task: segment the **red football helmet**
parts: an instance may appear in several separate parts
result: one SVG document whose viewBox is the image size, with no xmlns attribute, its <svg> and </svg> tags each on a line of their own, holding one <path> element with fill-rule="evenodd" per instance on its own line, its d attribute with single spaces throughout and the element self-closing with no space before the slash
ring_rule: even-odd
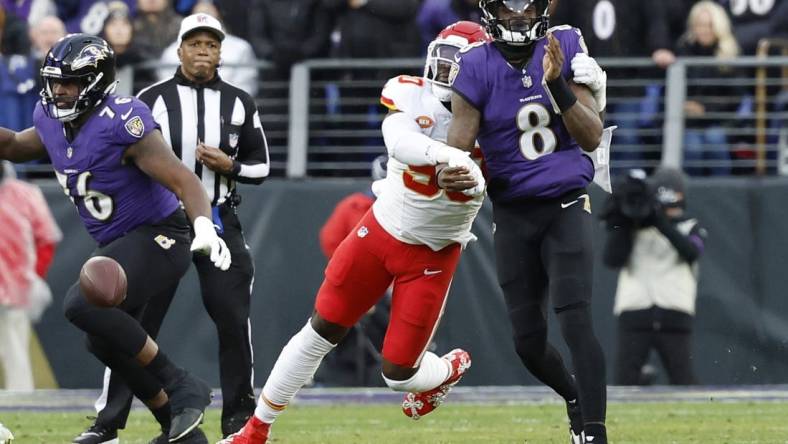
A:
<svg viewBox="0 0 788 444">
<path fill-rule="evenodd" d="M 457 53 L 462 49 L 473 44 L 487 42 L 491 40 L 484 27 L 474 22 L 468 21 L 459 21 L 444 28 L 430 44 L 428 50 L 423 77 L 430 83 L 433 94 L 441 101 L 451 101 L 451 86 L 453 79 L 449 72 L 458 70 Z"/>
</svg>

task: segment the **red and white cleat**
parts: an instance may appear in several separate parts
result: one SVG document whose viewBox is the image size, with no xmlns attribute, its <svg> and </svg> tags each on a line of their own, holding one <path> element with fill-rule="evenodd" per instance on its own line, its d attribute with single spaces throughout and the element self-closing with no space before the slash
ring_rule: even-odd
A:
<svg viewBox="0 0 788 444">
<path fill-rule="evenodd" d="M 462 377 L 471 366 L 471 359 L 469 353 L 459 348 L 453 350 L 442 357 L 450 363 L 452 370 L 450 377 L 438 387 L 424 392 L 416 393 L 409 392 L 405 396 L 402 405 L 403 413 L 415 420 L 433 411 L 442 404 L 452 387 L 457 384 Z"/>
<path fill-rule="evenodd" d="M 218 444 L 265 444 L 267 441 L 271 425 L 263 422 L 253 415 L 247 422 L 241 430 L 216 443 Z"/>
</svg>

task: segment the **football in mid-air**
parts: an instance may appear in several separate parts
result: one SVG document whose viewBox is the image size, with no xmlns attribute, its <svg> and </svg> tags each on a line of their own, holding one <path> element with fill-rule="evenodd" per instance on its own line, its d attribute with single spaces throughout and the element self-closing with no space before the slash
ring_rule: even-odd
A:
<svg viewBox="0 0 788 444">
<path fill-rule="evenodd" d="M 105 256 L 94 256 L 87 260 L 80 271 L 79 284 L 82 292 L 90 303 L 96 306 L 103 307 L 114 307 L 122 303 L 126 296 L 127 288 L 127 280 L 125 272 L 121 265 L 113 259 Z"/>
</svg>

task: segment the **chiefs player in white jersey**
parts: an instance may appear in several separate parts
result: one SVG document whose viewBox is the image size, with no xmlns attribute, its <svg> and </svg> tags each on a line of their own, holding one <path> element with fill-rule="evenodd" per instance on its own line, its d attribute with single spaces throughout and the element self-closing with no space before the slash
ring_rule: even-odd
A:
<svg viewBox="0 0 788 444">
<path fill-rule="evenodd" d="M 228 444 L 261 444 L 267 441 L 271 424 L 314 373 L 324 357 L 392 285 L 392 303 L 389 326 L 384 340 L 382 370 L 384 382 L 393 390 L 407 393 L 402 406 L 405 414 L 415 419 L 435 409 L 471 365 L 470 354 L 458 348 L 440 357 L 426 350 L 442 315 L 449 287 L 463 247 L 475 237 L 469 231 L 482 203 L 485 184 L 480 168 L 468 153 L 444 144 L 452 114 L 447 107 L 451 97 L 450 72 L 455 63 L 454 55 L 465 47 L 488 40 L 482 26 L 472 22 L 458 22 L 446 28 L 429 47 L 424 77 L 401 76 L 388 80 L 380 99 L 390 110 L 381 127 L 389 154 L 387 178 L 375 184 L 379 196 L 372 208 L 338 247 L 326 268 L 324 280 L 318 293 L 313 316 L 283 349 L 262 391 L 255 414 L 239 432 L 221 442 Z"/>
</svg>

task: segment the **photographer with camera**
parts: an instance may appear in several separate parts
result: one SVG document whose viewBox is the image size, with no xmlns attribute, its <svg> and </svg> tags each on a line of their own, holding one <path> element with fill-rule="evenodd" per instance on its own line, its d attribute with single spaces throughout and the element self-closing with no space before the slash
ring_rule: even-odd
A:
<svg viewBox="0 0 788 444">
<path fill-rule="evenodd" d="M 601 217 L 606 223 L 609 234 L 604 248 L 604 263 L 620 270 L 613 312 L 618 316 L 618 353 L 616 361 L 615 380 L 616 385 L 639 385 L 643 382 L 641 369 L 647 361 L 651 350 L 656 349 L 667 372 L 670 384 L 688 385 L 696 383 L 691 363 L 691 345 L 698 275 L 698 260 L 704 249 L 706 233 L 696 219 L 685 216 L 685 177 L 679 169 L 661 168 L 648 180 L 643 170 L 633 170 L 615 187 L 616 191 L 607 201 Z"/>
</svg>

